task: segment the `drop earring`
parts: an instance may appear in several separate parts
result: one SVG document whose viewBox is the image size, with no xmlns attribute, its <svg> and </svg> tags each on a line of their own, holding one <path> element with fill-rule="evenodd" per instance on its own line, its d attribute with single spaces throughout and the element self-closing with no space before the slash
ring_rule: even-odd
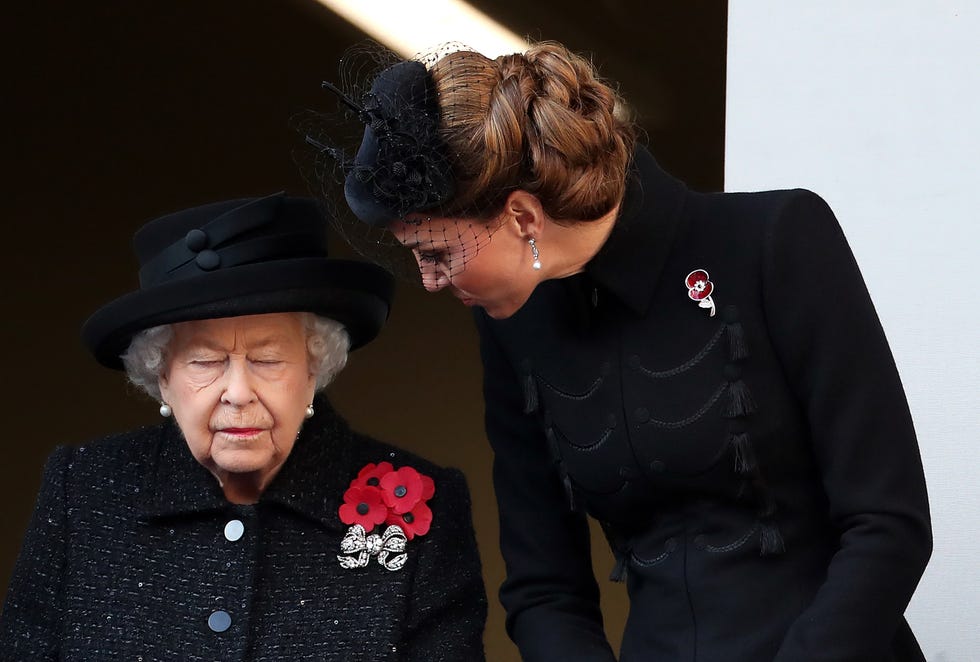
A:
<svg viewBox="0 0 980 662">
<path fill-rule="evenodd" d="M 159 408 L 159 412 L 162 417 L 166 418 L 172 416 L 172 409 L 169 405 L 165 403 L 161 403 Z"/>
<path fill-rule="evenodd" d="M 541 270 L 541 263 L 539 257 L 539 251 L 536 245 L 535 239 L 533 237 L 528 239 L 528 243 L 531 249 L 532 253 L 533 260 L 532 264 L 532 268 L 536 270 Z"/>
<path fill-rule="evenodd" d="M 305 411 L 305 418 L 309 419 L 313 416 L 315 412 L 314 408 L 312 404 L 311 404 L 309 405 L 308 405 Z"/>
</svg>

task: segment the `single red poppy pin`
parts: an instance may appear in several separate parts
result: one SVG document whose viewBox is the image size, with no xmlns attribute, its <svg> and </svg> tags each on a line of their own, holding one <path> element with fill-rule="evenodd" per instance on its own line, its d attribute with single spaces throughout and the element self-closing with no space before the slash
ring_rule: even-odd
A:
<svg viewBox="0 0 980 662">
<path fill-rule="evenodd" d="M 709 316 L 714 316 L 716 312 L 715 304 L 711 296 L 713 289 L 713 284 L 710 279 L 708 272 L 702 269 L 697 269 L 690 272 L 685 279 L 685 283 L 688 289 L 688 294 L 689 298 L 697 302 L 699 307 L 711 310 Z"/>
<path fill-rule="evenodd" d="M 432 513 L 426 502 L 436 493 L 433 480 L 410 467 L 395 469 L 389 461 L 377 464 L 371 463 L 363 467 L 344 494 L 344 501 L 338 512 L 341 521 L 351 526 L 341 542 L 342 555 L 337 557 L 343 568 L 366 567 L 373 556 L 387 570 L 399 570 L 407 560 L 406 543 L 415 537 L 425 535 L 429 530 L 432 520 Z"/>
</svg>

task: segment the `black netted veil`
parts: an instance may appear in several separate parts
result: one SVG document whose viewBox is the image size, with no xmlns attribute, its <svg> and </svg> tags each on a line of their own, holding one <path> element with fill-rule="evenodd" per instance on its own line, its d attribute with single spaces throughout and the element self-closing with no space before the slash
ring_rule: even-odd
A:
<svg viewBox="0 0 980 662">
<path fill-rule="evenodd" d="M 307 110 L 295 116 L 292 123 L 304 140 L 295 157 L 312 192 L 320 201 L 335 230 L 359 253 L 410 282 L 429 285 L 438 266 L 447 274 L 456 274 L 490 239 L 493 227 L 483 222 L 464 219 L 435 223 L 427 222 L 425 211 L 434 214 L 451 199 L 455 189 L 452 166 L 439 132 L 439 105 L 428 69 L 448 53 L 469 49 L 457 43 L 446 44 L 407 61 L 375 42 L 349 48 L 340 62 L 337 82 L 324 81 L 325 110 Z M 403 243 L 416 247 L 415 252 L 404 249 Z M 389 231 L 397 225 L 397 236 Z"/>
</svg>

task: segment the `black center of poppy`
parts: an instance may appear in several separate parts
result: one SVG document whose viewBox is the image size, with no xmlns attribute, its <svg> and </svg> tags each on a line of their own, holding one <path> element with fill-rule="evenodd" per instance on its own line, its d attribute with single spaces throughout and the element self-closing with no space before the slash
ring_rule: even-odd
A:
<svg viewBox="0 0 980 662">
<path fill-rule="evenodd" d="M 410 513 L 405 513 L 403 516 L 403 520 L 407 523 L 411 524 L 414 520 L 414 516 Z"/>
<path fill-rule="evenodd" d="M 381 483 L 377 477 L 372 477 L 368 479 L 367 478 L 366 484 L 369 486 L 377 486 Z"/>
<path fill-rule="evenodd" d="M 394 488 L 393 492 L 396 497 L 400 498 L 404 497 L 407 493 L 407 489 L 404 485 L 399 485 Z"/>
<path fill-rule="evenodd" d="M 369 513 L 370 509 L 369 505 L 364 502 L 362 502 L 357 505 L 356 509 L 358 513 L 363 516 Z"/>
</svg>

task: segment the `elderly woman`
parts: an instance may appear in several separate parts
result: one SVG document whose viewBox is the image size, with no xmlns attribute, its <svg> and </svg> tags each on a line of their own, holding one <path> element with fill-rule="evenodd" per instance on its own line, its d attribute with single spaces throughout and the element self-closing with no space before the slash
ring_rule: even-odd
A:
<svg viewBox="0 0 980 662">
<path fill-rule="evenodd" d="M 81 447 L 58 447 L 47 462 L 40 494 L 0 619 L 0 659 L 25 660 L 481 660 L 486 604 L 464 476 L 351 431 L 319 392 L 343 368 L 349 350 L 373 340 L 387 316 L 393 287 L 388 274 L 373 265 L 327 258 L 323 224 L 313 201 L 276 196 L 217 203 L 172 214 L 149 223 L 135 235 L 142 287 L 100 309 L 85 325 L 82 336 L 98 361 L 109 368 L 125 368 L 131 380 L 161 402 L 162 425 L 111 436 Z"/>
</svg>

